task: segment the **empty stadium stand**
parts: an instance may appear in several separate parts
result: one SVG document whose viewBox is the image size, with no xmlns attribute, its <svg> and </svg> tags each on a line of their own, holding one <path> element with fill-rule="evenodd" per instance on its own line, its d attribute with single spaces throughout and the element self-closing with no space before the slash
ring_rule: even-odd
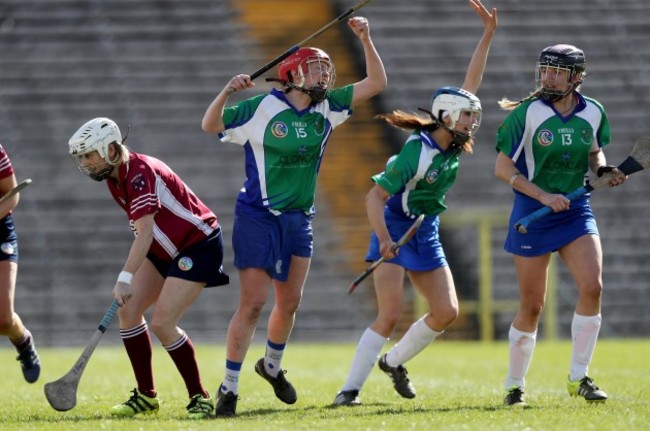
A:
<svg viewBox="0 0 650 431">
<path fill-rule="evenodd" d="M 230 286 L 206 290 L 181 323 L 195 339 L 222 340 L 238 299 L 238 281 L 230 246 L 234 201 L 243 183 L 243 151 L 238 146 L 221 144 L 199 130 L 204 109 L 235 73 L 250 73 L 262 64 L 265 57 L 240 14 L 241 2 L 219 1 L 45 1 L 7 1 L 0 4 L 0 139 L 12 158 L 19 179 L 31 177 L 35 183 L 24 192 L 15 216 L 20 236 L 21 257 L 16 308 L 43 345 L 84 343 L 110 302 L 114 281 L 124 262 L 132 239 L 124 213 L 113 203 L 104 184 L 97 184 L 77 172 L 67 153 L 67 139 L 82 123 L 96 116 L 109 116 L 118 122 L 124 134 L 131 125 L 127 144 L 134 150 L 156 156 L 168 163 L 217 213 L 224 228 L 226 243 L 226 268 L 232 279 Z M 347 263 L 343 238 L 332 228 L 332 221 L 325 216 L 316 220 L 316 254 L 294 335 L 297 340 L 349 339 L 372 316 L 373 301 L 344 301 L 346 288 L 353 273 Z M 267 317 L 263 315 L 257 336 L 263 339 Z M 272 47 L 275 52 L 285 49 L 285 45 Z M 260 90 L 267 88 L 260 78 Z M 106 337 L 115 340 L 115 332 Z"/>
<path fill-rule="evenodd" d="M 23 193 L 15 217 L 20 237 L 21 256 L 16 308 L 43 345 L 83 344 L 110 303 L 111 290 L 132 242 L 125 216 L 111 200 L 105 185 L 94 183 L 77 172 L 67 155 L 67 139 L 86 119 L 107 115 L 119 123 L 124 134 L 131 125 L 127 144 L 134 150 L 159 157 L 170 165 L 218 214 L 226 236 L 226 268 L 232 277 L 230 286 L 205 291 L 181 324 L 195 340 L 221 342 L 238 300 L 238 285 L 230 247 L 234 201 L 243 181 L 243 152 L 234 145 L 224 145 L 199 130 L 204 109 L 233 74 L 252 72 L 352 5 L 349 0 L 184 0 L 9 0 L 0 2 L 0 140 L 10 154 L 19 179 L 31 177 L 35 183 Z M 431 92 L 440 85 L 461 85 L 466 66 L 483 27 L 465 1 L 451 0 L 398 2 L 391 0 L 374 0 L 359 13 L 370 18 L 372 37 L 386 65 L 390 88 L 376 100 L 358 107 L 352 119 L 336 131 L 328 147 L 319 185 L 315 256 L 294 332 L 294 340 L 355 340 L 374 315 L 371 281 L 349 297 L 344 292 L 354 274 L 365 266 L 363 259 L 369 231 L 363 203 L 370 175 L 381 170 L 387 156 L 398 150 L 404 136 L 379 124 L 371 116 L 397 108 L 409 110 L 428 105 Z M 643 0 L 560 1 L 486 0 L 486 5 L 498 7 L 500 21 L 479 95 L 483 101 L 484 115 L 475 154 L 464 158 L 459 180 L 448 197 L 450 218 L 459 213 L 491 211 L 507 213 L 511 199 L 510 188 L 493 178 L 494 134 L 505 114 L 495 102 L 502 97 L 521 98 L 532 90 L 537 53 L 547 45 L 568 41 L 586 50 L 589 75 L 583 86 L 584 93 L 604 103 L 612 123 L 613 141 L 607 152 L 610 162 L 623 161 L 636 137 L 648 134 L 648 93 L 650 89 L 649 4 Z M 650 276 L 647 219 L 650 211 L 647 173 L 638 173 L 621 189 L 598 191 L 592 199 L 604 244 L 604 336 L 643 336 L 650 330 L 647 295 Z M 478 280 L 475 230 L 446 228 L 442 233 L 461 297 L 475 300 Z M 363 75 L 363 58 L 358 42 L 343 23 L 320 36 L 313 44 L 327 50 L 336 62 L 339 84 L 352 82 Z M 504 227 L 496 227 L 493 236 L 493 275 L 497 298 L 515 299 L 517 290 L 510 257 L 502 251 Z M 567 336 L 576 293 L 569 275 L 559 267 L 560 335 Z M 476 337 L 475 323 L 465 316 L 452 328 Z M 503 337 L 513 315 L 500 312 L 495 330 L 497 337 Z M 266 319 L 263 315 L 256 337 L 263 340 Z M 257 80 L 259 92 L 269 88 L 262 79 Z M 109 341 L 118 342 L 115 330 L 106 334 Z"/>
</svg>

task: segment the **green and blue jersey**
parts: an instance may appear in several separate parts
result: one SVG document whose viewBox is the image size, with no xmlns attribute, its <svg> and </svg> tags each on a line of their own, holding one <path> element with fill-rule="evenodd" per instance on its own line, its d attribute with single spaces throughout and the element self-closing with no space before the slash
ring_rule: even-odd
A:
<svg viewBox="0 0 650 431">
<path fill-rule="evenodd" d="M 352 113 L 353 86 L 349 85 L 329 92 L 324 101 L 299 111 L 288 101 L 284 93 L 274 89 L 270 93 L 251 98 L 224 109 L 223 120 L 226 130 L 220 134 L 221 141 L 236 143 L 245 147 L 246 181 L 238 197 L 237 211 L 250 214 L 261 211 L 269 211 L 276 215 L 288 211 L 301 210 L 308 214 L 314 213 L 314 199 L 318 173 L 328 140 L 333 129 L 347 120 Z"/>
<path fill-rule="evenodd" d="M 602 105 L 594 100 L 575 93 L 579 101 L 574 113 L 566 117 L 561 116 L 550 103 L 538 98 L 524 102 L 512 111 L 498 129 L 496 149 L 514 160 L 517 169 L 531 181 L 547 193 L 569 193 L 583 185 L 589 168 L 589 154 L 610 143 L 610 125 Z"/>
<path fill-rule="evenodd" d="M 391 195 L 385 205 L 394 212 L 403 214 L 410 218 L 422 214 L 433 216 L 442 213 L 447 207 L 445 203 L 445 195 L 455 182 L 459 166 L 460 153 L 456 151 L 443 151 L 427 132 L 415 130 L 408 138 L 404 146 L 398 155 L 391 158 L 387 164 L 385 171 L 372 177 L 373 181 Z"/>
</svg>

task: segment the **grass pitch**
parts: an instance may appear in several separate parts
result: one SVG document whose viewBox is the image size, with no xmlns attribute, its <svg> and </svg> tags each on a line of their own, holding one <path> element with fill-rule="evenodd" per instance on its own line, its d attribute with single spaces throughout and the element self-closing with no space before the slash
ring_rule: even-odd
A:
<svg viewBox="0 0 650 431">
<path fill-rule="evenodd" d="M 0 382 L 0 428 L 4 430 L 369 430 L 594 430 L 644 430 L 650 428 L 650 340 L 600 340 L 589 372 L 610 397 L 606 403 L 593 405 L 568 396 L 565 388 L 571 349 L 569 342 L 539 342 L 527 378 L 527 400 L 531 407 L 522 411 L 502 407 L 504 375 L 507 369 L 507 343 L 493 343 L 438 341 L 406 365 L 418 393 L 414 400 L 401 399 L 394 391 L 388 378 L 375 367 L 361 394 L 364 406 L 332 408 L 330 404 L 345 379 L 355 348 L 354 344 L 289 344 L 283 365 L 288 371 L 287 377 L 298 390 L 298 402 L 290 407 L 275 398 L 270 386 L 253 372 L 254 363 L 263 353 L 263 345 L 251 347 L 240 378 L 240 398 L 237 418 L 194 421 L 185 418 L 185 407 L 188 401 L 184 385 L 169 356 L 159 346 L 154 353 L 156 384 L 163 403 L 159 414 L 131 419 L 114 420 L 107 414 L 111 406 L 127 399 L 135 382 L 126 354 L 121 346 L 98 346 L 79 384 L 77 406 L 68 412 L 62 413 L 52 410 L 43 394 L 43 383 L 55 380 L 67 372 L 83 349 L 39 349 L 43 368 L 40 380 L 32 385 L 24 382 L 12 348 L 0 349 L 0 365 L 3 376 Z M 197 346 L 197 353 L 205 385 L 212 393 L 223 378 L 224 347 Z"/>
</svg>

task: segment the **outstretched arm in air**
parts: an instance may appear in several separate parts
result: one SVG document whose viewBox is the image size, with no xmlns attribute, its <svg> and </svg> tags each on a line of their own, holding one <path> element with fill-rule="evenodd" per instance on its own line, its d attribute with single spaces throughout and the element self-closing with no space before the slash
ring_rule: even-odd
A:
<svg viewBox="0 0 650 431">
<path fill-rule="evenodd" d="M 484 32 L 473 54 L 468 67 L 462 88 L 476 95 L 482 81 L 483 73 L 485 68 L 489 50 L 498 23 L 497 16 L 497 9 L 493 8 L 491 12 L 487 10 L 480 0 L 469 0 L 470 5 L 481 19 L 484 25 Z"/>
</svg>

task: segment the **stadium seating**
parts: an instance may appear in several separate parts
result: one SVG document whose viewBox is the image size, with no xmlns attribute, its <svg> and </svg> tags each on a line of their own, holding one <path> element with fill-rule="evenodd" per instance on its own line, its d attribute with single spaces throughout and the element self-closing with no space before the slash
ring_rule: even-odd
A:
<svg viewBox="0 0 650 431">
<path fill-rule="evenodd" d="M 0 141 L 9 153 L 20 179 L 31 177 L 35 183 L 23 193 L 15 217 L 20 237 L 21 256 L 16 308 L 42 345 L 83 344 L 109 304 L 114 281 L 122 266 L 132 239 L 125 217 L 102 184 L 95 184 L 77 172 L 67 155 L 67 139 L 85 121 L 98 115 L 116 119 L 124 134 L 131 125 L 127 144 L 135 151 L 154 155 L 168 163 L 219 216 L 226 236 L 226 268 L 232 277 L 230 286 L 206 291 L 181 323 L 194 339 L 222 341 L 238 297 L 238 283 L 230 245 L 234 200 L 243 182 L 243 152 L 234 145 L 222 145 L 199 129 L 205 107 L 233 74 L 253 71 L 352 5 L 349 0 L 270 1 L 258 0 L 143 0 L 136 2 L 124 0 L 11 0 L 0 3 Z M 432 90 L 441 85 L 461 85 L 468 61 L 483 27 L 464 1 L 450 0 L 396 2 L 392 0 L 375 0 L 358 13 L 370 18 L 372 37 L 386 65 L 390 88 L 376 100 L 358 107 L 353 118 L 335 133 L 328 147 L 319 185 L 315 256 L 294 333 L 295 340 L 354 340 L 373 317 L 374 302 L 370 280 L 349 298 L 344 292 L 354 274 L 364 267 L 365 242 L 370 231 L 362 204 L 372 174 L 381 170 L 387 156 L 398 151 L 404 136 L 372 119 L 372 115 L 398 108 L 409 110 L 428 105 Z M 534 63 L 541 48 L 559 42 L 575 43 L 586 51 L 589 75 L 583 87 L 584 93 L 604 103 L 612 123 L 613 141 L 606 153 L 614 164 L 626 157 L 636 137 L 648 134 L 646 115 L 650 76 L 650 52 L 646 43 L 650 6 L 643 0 L 589 2 L 585 0 L 565 1 L 487 0 L 498 6 L 500 20 L 480 92 L 485 112 L 474 155 L 464 158 L 459 180 L 448 197 L 449 214 L 486 210 L 507 211 L 512 197 L 508 187 L 494 179 L 494 132 L 506 114 L 495 105 L 500 97 L 520 98 L 532 91 Z M 647 220 L 647 174 L 639 173 L 620 189 L 598 191 L 591 200 L 599 218 L 605 258 L 604 335 L 645 335 L 650 327 L 645 298 L 650 277 Z M 461 297 L 474 299 L 477 281 L 475 233 L 470 229 L 442 231 Z M 338 68 L 339 84 L 352 82 L 363 74 L 362 52 L 356 40 L 343 23 L 313 41 L 331 54 Z M 501 250 L 504 229 L 496 228 L 493 238 L 495 296 L 506 299 L 517 297 L 511 258 Z M 576 294 L 568 273 L 560 269 L 560 335 L 566 335 Z M 497 336 L 503 336 L 512 316 L 507 313 L 497 316 Z M 256 337 L 264 338 L 264 315 Z M 259 78 L 258 90 L 269 89 Z M 116 330 L 106 337 L 117 342 Z"/>
</svg>

